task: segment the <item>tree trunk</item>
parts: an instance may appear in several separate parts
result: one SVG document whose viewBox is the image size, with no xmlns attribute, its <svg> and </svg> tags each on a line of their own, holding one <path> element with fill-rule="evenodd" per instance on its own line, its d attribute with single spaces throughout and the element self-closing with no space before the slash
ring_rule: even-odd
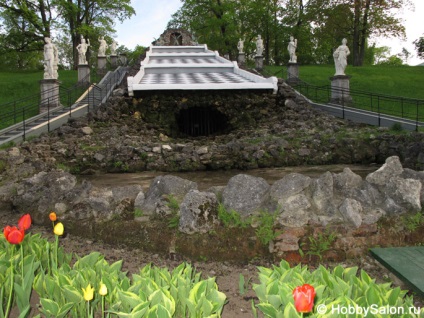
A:
<svg viewBox="0 0 424 318">
<path fill-rule="evenodd" d="M 353 66 L 359 66 L 361 65 L 360 60 L 360 38 L 361 34 L 360 29 L 360 25 L 361 5 L 362 1 L 360 0 L 355 0 L 354 7 L 354 16 L 353 37 Z"/>
<path fill-rule="evenodd" d="M 370 6 L 370 1 L 372 0 L 366 0 L 366 4 L 365 9 L 362 26 L 361 33 L 360 51 L 359 54 L 359 65 L 357 66 L 362 66 L 364 61 L 365 55 L 365 51 L 367 43 L 368 35 L 368 18 Z"/>
</svg>

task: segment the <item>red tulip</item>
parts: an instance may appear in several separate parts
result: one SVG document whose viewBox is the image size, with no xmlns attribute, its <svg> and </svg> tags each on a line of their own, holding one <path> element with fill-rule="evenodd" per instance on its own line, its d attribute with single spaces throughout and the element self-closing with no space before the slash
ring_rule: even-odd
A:
<svg viewBox="0 0 424 318">
<path fill-rule="evenodd" d="M 296 287 L 293 291 L 294 302 L 296 310 L 301 313 L 306 313 L 311 312 L 314 304 L 314 298 L 316 294 L 314 287 L 308 284 L 304 284 L 304 285 Z"/>
<path fill-rule="evenodd" d="M 30 228 L 31 224 L 32 223 L 31 218 L 29 214 L 25 214 L 19 219 L 18 224 L 18 228 L 25 231 L 26 230 Z"/>
<path fill-rule="evenodd" d="M 19 244 L 23 241 L 25 234 L 24 230 L 22 229 L 18 229 L 17 227 L 13 226 L 14 227 L 6 226 L 4 229 L 4 235 L 7 241 L 12 244 Z"/>
</svg>

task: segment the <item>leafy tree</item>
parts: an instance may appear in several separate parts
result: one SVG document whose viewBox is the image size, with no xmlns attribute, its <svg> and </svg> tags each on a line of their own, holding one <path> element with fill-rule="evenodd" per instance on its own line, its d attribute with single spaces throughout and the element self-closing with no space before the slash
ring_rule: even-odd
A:
<svg viewBox="0 0 424 318">
<path fill-rule="evenodd" d="M 424 36 L 421 37 L 413 42 L 417 51 L 417 56 L 421 58 L 424 58 Z"/>
<path fill-rule="evenodd" d="M 374 49 L 374 63 L 376 64 L 380 64 L 383 60 L 387 60 L 391 50 L 390 49 L 388 46 L 376 47 L 374 45 L 373 51 Z"/>
<path fill-rule="evenodd" d="M 79 0 L 57 0 L 58 7 L 64 28 L 71 38 L 73 52 L 74 68 L 77 68 L 78 54 L 76 47 L 80 42 L 81 35 L 90 40 L 95 48 L 98 44 L 97 38 L 101 35 L 105 35 L 113 33 L 114 20 L 117 19 L 121 22 L 136 13 L 130 4 L 131 0 L 87 0 L 83 1 Z M 91 54 L 87 53 L 89 59 Z"/>
<path fill-rule="evenodd" d="M 12 55 L 11 51 L 19 52 L 42 51 L 44 43 L 44 37 L 51 36 L 52 30 L 61 34 L 60 37 L 70 37 L 72 44 L 73 67 L 77 67 L 77 53 L 76 48 L 82 34 L 93 43 L 94 49 L 98 44 L 97 38 L 101 35 L 105 36 L 110 35 L 114 32 L 113 28 L 115 19 L 122 21 L 136 13 L 130 4 L 132 0 L 26 0 L 0 0 L 0 18 L 3 22 L 3 29 L 0 34 L 0 47 L 6 47 L 8 52 Z"/>
<path fill-rule="evenodd" d="M 402 59 L 395 55 L 393 55 L 384 60 L 377 64 L 382 65 L 399 66 L 403 65 L 403 63 Z"/>
</svg>

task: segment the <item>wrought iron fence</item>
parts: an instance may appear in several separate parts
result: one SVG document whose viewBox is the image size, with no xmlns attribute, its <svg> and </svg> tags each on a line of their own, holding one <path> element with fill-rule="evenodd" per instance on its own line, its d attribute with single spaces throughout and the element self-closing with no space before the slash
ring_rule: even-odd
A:
<svg viewBox="0 0 424 318">
<path fill-rule="evenodd" d="M 0 112 L 0 144 L 6 142 L 14 135 L 21 135 L 23 140 L 25 140 L 28 130 L 40 124 L 47 124 L 46 130 L 50 131 L 53 118 L 63 114 L 69 113 L 69 117 L 78 110 L 79 106 L 87 104 L 87 112 L 105 102 L 113 92 L 113 89 L 123 81 L 128 71 L 127 68 L 119 67 L 113 72 L 108 72 L 106 76 L 97 84 L 90 84 L 88 78 L 80 79 L 80 81 L 71 88 L 60 88 L 56 94 L 48 89 L 43 96 L 51 95 L 47 98 L 42 98 L 41 94 L 12 103 L 12 110 Z M 40 109 L 44 110 L 40 113 Z"/>
<path fill-rule="evenodd" d="M 326 85 L 321 86 L 313 85 L 303 81 L 299 78 L 289 74 L 287 69 L 283 68 L 274 74 L 267 73 L 267 76 L 280 74 L 285 75 L 284 78 L 291 78 L 286 82 L 300 93 L 315 103 L 330 105 L 341 109 L 343 115 L 346 107 L 355 109 L 365 112 L 363 113 L 372 112 L 378 119 L 378 123 L 380 126 L 382 116 L 391 116 L 404 119 L 415 124 L 415 130 L 423 126 L 424 118 L 424 100 L 394 96 L 372 93 L 353 89 L 347 90 L 339 89 Z M 340 96 L 337 101 L 333 98 L 335 95 Z"/>
</svg>

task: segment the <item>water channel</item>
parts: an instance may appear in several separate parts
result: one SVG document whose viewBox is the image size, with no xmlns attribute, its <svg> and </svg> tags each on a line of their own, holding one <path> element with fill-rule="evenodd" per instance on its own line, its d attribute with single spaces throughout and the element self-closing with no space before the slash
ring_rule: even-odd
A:
<svg viewBox="0 0 424 318">
<path fill-rule="evenodd" d="M 148 171 L 136 173 L 111 173 L 85 176 L 81 176 L 80 179 L 85 179 L 91 182 L 94 186 L 101 187 L 105 187 L 120 186 L 138 184 L 142 186 L 144 191 L 146 191 L 155 177 L 168 174 L 180 177 L 197 183 L 199 191 L 203 191 L 213 186 L 225 186 L 230 178 L 238 174 L 247 174 L 258 177 L 262 177 L 271 185 L 276 181 L 282 178 L 289 173 L 298 173 L 315 178 L 328 171 L 335 173 L 340 173 L 347 167 L 357 174 L 364 178 L 368 174 L 378 169 L 379 165 L 366 166 L 362 165 L 347 165 L 337 164 L 335 165 L 309 166 L 283 167 L 273 168 L 262 168 L 243 171 L 244 170 L 210 171 L 182 172 L 166 172 Z"/>
</svg>

